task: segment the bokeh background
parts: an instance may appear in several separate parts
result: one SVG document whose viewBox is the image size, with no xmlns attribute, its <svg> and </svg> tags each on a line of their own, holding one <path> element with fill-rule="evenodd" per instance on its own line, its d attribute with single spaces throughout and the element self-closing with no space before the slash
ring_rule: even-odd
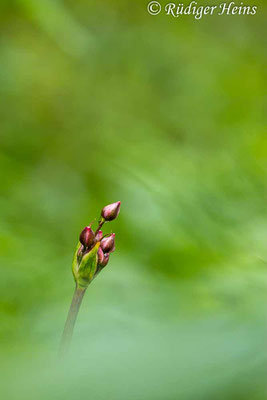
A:
<svg viewBox="0 0 267 400">
<path fill-rule="evenodd" d="M 1 397 L 8 399 L 35 399 L 184 400 L 260 400 L 267 399 L 266 375 L 267 253 L 267 143 L 264 98 L 266 94 L 266 7 L 263 1 L 255 1 L 259 8 L 256 16 L 206 17 L 197 22 L 192 16 L 175 19 L 165 15 L 151 16 L 146 12 L 147 1 L 109 0 L 102 2 L 95 0 L 0 0 L 0 111 L 1 115 L 0 148 L 0 288 Z M 74 287 L 71 271 L 71 261 L 80 230 L 98 216 L 102 206 L 118 200 L 122 201 L 120 217 L 105 229 L 116 231 L 116 250 L 108 266 L 89 288 L 80 311 L 69 356 L 62 362 L 58 361 L 57 350 Z"/>
</svg>

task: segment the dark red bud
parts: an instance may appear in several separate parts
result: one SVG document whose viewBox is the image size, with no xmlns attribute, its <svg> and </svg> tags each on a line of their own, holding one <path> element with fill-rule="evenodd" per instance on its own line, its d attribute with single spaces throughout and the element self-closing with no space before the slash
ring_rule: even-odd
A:
<svg viewBox="0 0 267 400">
<path fill-rule="evenodd" d="M 102 262 L 101 266 L 104 267 L 108 264 L 110 255 L 109 253 L 105 254 L 104 255 L 104 260 Z"/>
<path fill-rule="evenodd" d="M 115 219 L 118 215 L 120 211 L 120 207 L 121 203 L 120 201 L 113 203 L 106 206 L 102 209 L 101 216 L 107 221 L 111 221 Z"/>
<path fill-rule="evenodd" d="M 101 265 L 102 265 L 102 262 L 103 264 L 105 258 L 104 253 L 101 247 L 100 246 L 97 253 L 98 259 L 98 264 Z"/>
<path fill-rule="evenodd" d="M 103 238 L 101 241 L 101 244 L 100 244 L 103 251 L 105 253 L 113 252 L 115 249 L 115 234 L 114 232 L 111 236 Z"/>
<path fill-rule="evenodd" d="M 80 235 L 80 241 L 85 247 L 89 247 L 93 242 L 95 237 L 95 235 L 92 229 L 91 230 L 91 226 L 88 226 L 84 228 Z"/>
<path fill-rule="evenodd" d="M 84 250 L 84 246 L 82 245 L 81 245 L 78 250 L 77 255 L 77 256 L 81 256 Z"/>
<path fill-rule="evenodd" d="M 85 247 L 82 245 L 81 245 L 78 250 L 77 253 L 77 260 L 79 264 L 81 260 L 82 258 L 84 250 L 85 252 Z"/>
<path fill-rule="evenodd" d="M 95 241 L 97 242 L 101 240 L 103 236 L 103 232 L 101 231 L 102 230 L 98 231 L 95 237 Z"/>
</svg>

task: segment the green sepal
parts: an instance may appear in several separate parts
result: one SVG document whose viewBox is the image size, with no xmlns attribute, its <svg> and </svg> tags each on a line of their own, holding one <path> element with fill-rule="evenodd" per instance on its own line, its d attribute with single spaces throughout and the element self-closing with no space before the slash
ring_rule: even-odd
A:
<svg viewBox="0 0 267 400">
<path fill-rule="evenodd" d="M 77 254 L 80 247 L 80 243 L 79 243 L 75 252 L 72 266 L 72 270 L 74 277 L 76 283 L 78 287 L 83 288 L 87 288 L 87 287 L 93 279 L 97 268 L 97 253 L 100 243 L 98 242 L 88 253 L 83 256 L 80 264 L 77 259 Z"/>
<path fill-rule="evenodd" d="M 74 278 L 75 282 L 76 281 L 76 277 L 77 275 L 80 262 L 78 259 L 78 251 L 81 246 L 81 244 L 82 243 L 78 242 L 76 249 L 74 253 L 72 264 L 72 271 Z"/>
</svg>

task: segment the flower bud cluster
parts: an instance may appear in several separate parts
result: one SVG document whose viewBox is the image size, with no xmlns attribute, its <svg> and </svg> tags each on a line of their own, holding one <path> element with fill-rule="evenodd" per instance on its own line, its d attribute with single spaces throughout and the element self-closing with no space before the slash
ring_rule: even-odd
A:
<svg viewBox="0 0 267 400">
<path fill-rule="evenodd" d="M 74 278 L 77 284 L 88 285 L 97 274 L 108 264 L 111 253 L 115 251 L 115 233 L 108 235 L 104 235 L 101 229 L 104 223 L 114 220 L 119 215 L 121 202 L 117 202 L 112 204 L 111 204 L 104 207 L 101 212 L 101 218 L 97 228 L 94 232 L 90 224 L 83 229 L 79 238 L 79 245 L 74 259 L 73 268 L 73 272 Z"/>
</svg>

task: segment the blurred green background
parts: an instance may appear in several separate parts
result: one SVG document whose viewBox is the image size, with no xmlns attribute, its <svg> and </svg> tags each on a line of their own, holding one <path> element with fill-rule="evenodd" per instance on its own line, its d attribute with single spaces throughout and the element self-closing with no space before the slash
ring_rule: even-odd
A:
<svg viewBox="0 0 267 400">
<path fill-rule="evenodd" d="M 164 15 L 152 16 L 147 14 L 147 1 L 109 0 L 102 2 L 94 0 L 0 0 L 0 94 L 1 127 L 0 134 L 0 281 L 1 397 L 7 399 L 30 399 L 189 400 L 267 400 L 266 372 L 267 236 L 267 141 L 264 111 L 266 56 L 266 6 L 259 0 L 257 16 L 208 16 L 198 21 L 191 16 L 175 19 Z M 57 361 L 57 350 L 74 287 L 71 271 L 72 256 L 80 230 L 99 215 L 102 206 L 118 200 L 122 201 L 120 217 L 105 229 L 116 231 L 116 250 L 108 266 L 87 290 L 78 318 L 70 354 L 64 362 Z"/>
</svg>

